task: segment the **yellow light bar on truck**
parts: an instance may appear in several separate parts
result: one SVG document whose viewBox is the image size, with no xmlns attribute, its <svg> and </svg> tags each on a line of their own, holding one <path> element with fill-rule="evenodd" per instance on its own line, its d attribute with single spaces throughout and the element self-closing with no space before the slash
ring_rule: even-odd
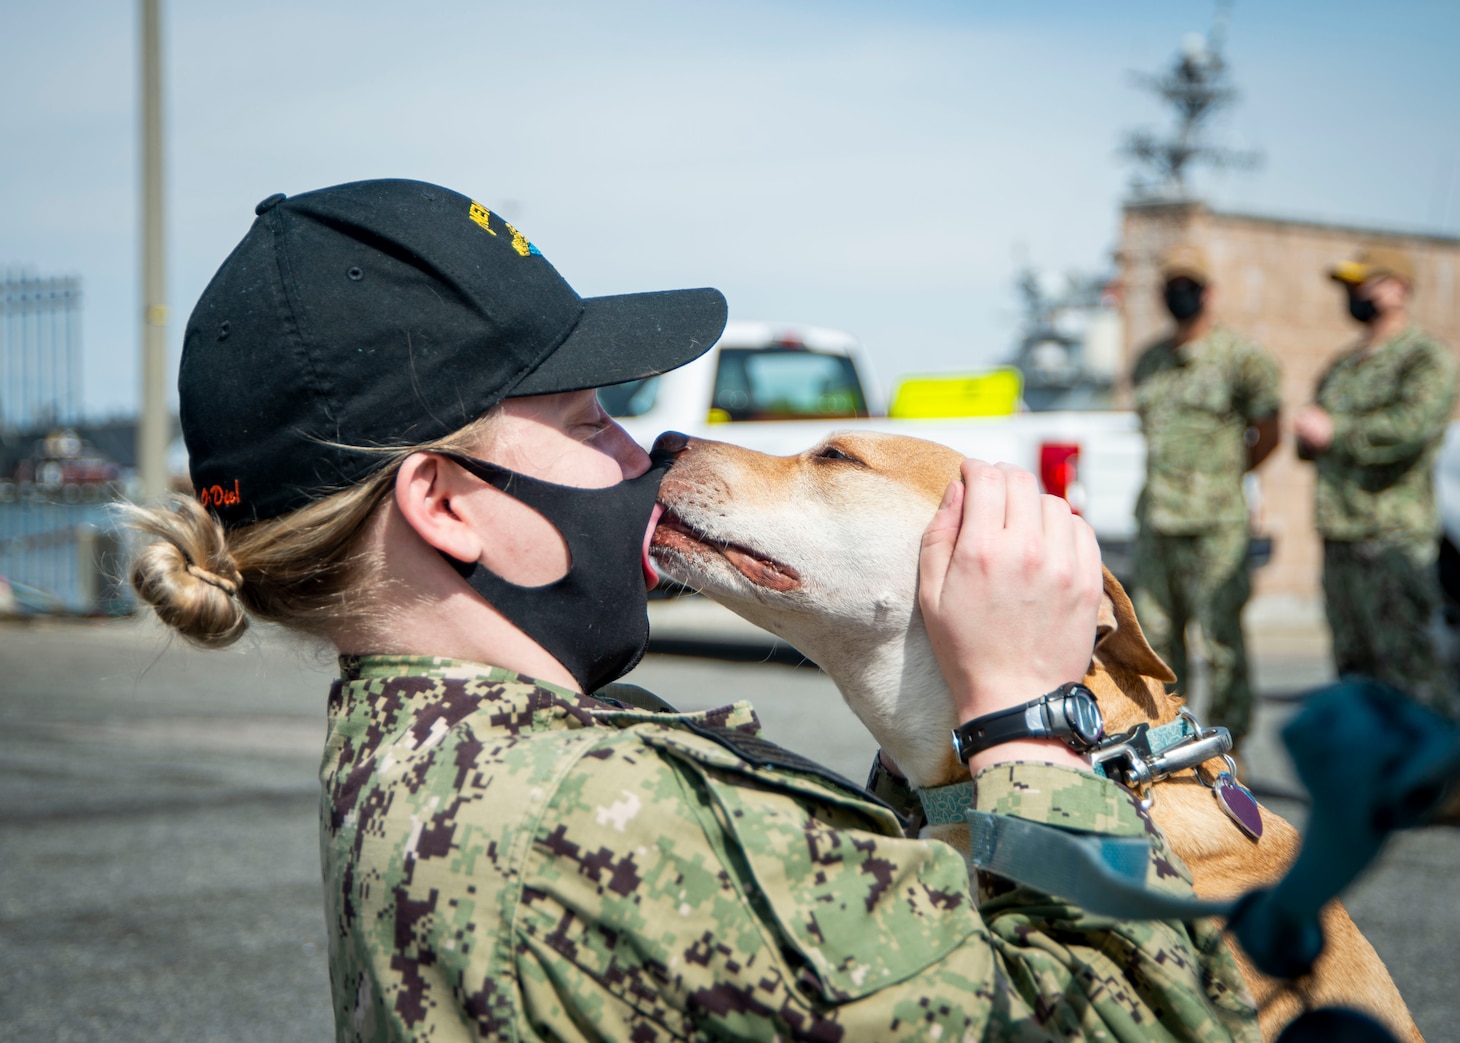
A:
<svg viewBox="0 0 1460 1043">
<path fill-rule="evenodd" d="M 1017 411 L 1022 391 L 1022 375 L 1016 367 L 1003 366 L 977 373 L 916 375 L 903 378 L 895 392 L 887 415 L 898 418 L 933 418 L 1012 415 Z"/>
</svg>

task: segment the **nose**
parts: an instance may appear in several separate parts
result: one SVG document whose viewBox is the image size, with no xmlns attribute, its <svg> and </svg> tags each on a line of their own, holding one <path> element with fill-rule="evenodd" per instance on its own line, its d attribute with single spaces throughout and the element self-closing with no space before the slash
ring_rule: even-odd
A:
<svg viewBox="0 0 1460 1043">
<path fill-rule="evenodd" d="M 666 431 L 657 437 L 651 450 L 651 457 L 656 459 L 667 458 L 673 460 L 689 448 L 692 440 L 688 435 L 675 431 Z"/>
</svg>

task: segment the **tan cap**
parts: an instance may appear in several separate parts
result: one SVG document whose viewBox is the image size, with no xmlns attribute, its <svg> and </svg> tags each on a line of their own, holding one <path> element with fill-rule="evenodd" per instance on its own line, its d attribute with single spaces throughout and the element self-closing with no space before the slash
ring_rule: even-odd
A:
<svg viewBox="0 0 1460 1043">
<path fill-rule="evenodd" d="M 1198 247 L 1191 245 L 1182 245 L 1176 247 L 1166 254 L 1161 263 L 1161 273 L 1163 282 L 1185 277 L 1205 287 L 1210 281 L 1210 271 L 1205 253 Z"/>
<path fill-rule="evenodd" d="M 1342 262 L 1328 271 L 1332 279 L 1350 285 L 1358 285 L 1375 276 L 1393 276 L 1412 286 L 1414 281 L 1413 263 L 1408 253 L 1397 248 L 1377 245 L 1367 245 L 1359 250 L 1352 260 Z"/>
</svg>

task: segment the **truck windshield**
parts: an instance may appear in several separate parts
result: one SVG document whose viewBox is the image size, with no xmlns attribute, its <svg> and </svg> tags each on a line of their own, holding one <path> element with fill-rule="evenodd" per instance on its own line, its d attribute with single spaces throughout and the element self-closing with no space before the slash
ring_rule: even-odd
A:
<svg viewBox="0 0 1460 1043">
<path fill-rule="evenodd" d="M 722 348 L 719 357 L 712 407 L 725 413 L 731 421 L 866 417 L 868 413 L 865 396 L 852 360 L 847 356 L 800 349 L 771 348 L 763 349 Z"/>
</svg>

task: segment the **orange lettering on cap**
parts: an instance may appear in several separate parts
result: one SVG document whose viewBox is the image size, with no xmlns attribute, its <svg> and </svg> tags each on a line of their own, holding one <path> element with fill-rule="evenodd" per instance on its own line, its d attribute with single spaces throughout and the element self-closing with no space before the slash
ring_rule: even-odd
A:
<svg viewBox="0 0 1460 1043">
<path fill-rule="evenodd" d="M 235 479 L 231 490 L 217 484 L 195 491 L 196 497 L 203 507 L 216 507 L 235 506 L 241 503 L 241 495 L 239 479 Z"/>
</svg>

